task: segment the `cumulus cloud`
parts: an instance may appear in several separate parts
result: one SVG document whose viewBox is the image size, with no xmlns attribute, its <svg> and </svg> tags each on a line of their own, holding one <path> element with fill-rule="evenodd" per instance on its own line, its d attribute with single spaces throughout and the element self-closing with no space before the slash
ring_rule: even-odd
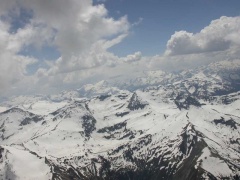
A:
<svg viewBox="0 0 240 180">
<path fill-rule="evenodd" d="M 164 55 L 157 55 L 153 57 L 144 57 L 140 51 L 136 52 L 125 57 L 119 57 L 113 53 L 109 52 L 109 48 L 123 41 L 128 35 L 131 28 L 141 23 L 142 19 L 130 25 L 126 15 L 118 19 L 110 17 L 107 10 L 103 4 L 93 5 L 92 0 L 50 0 L 2 0 L 0 10 L 0 59 L 1 63 L 0 70 L 0 91 L 7 88 L 7 92 L 11 93 L 22 92 L 28 93 L 33 92 L 48 93 L 69 88 L 79 88 L 82 84 L 115 77 L 120 77 L 124 74 L 133 77 L 136 71 L 151 70 L 156 70 L 175 71 L 205 64 L 212 62 L 226 59 L 237 58 L 240 56 L 240 40 L 239 36 L 240 24 L 240 17 L 223 17 L 213 21 L 206 27 L 198 33 L 194 34 L 186 31 L 179 31 L 172 35 L 167 44 L 167 48 Z M 45 46 L 51 46 L 59 51 L 60 56 L 54 60 L 48 61 L 49 60 L 42 61 L 22 54 L 21 52 L 25 49 L 32 46 L 40 49 Z M 32 16 L 21 28 L 17 29 L 13 32 L 10 31 L 12 24 L 6 17 L 14 11 L 16 11 L 20 8 L 32 12 Z M 37 63 L 42 65 L 33 74 L 29 75 L 27 69 L 31 64 Z"/>
<path fill-rule="evenodd" d="M 142 53 L 138 51 L 139 52 L 135 52 L 134 54 L 129 55 L 122 59 L 126 62 L 133 62 L 141 60 L 142 56 Z"/>
<path fill-rule="evenodd" d="M 23 78 L 24 78 L 27 72 L 26 71 L 27 66 L 31 64 L 36 62 L 37 60 L 31 57 L 19 55 L 18 53 L 26 44 L 26 42 L 31 42 L 29 41 L 31 40 L 27 41 L 24 40 L 31 39 L 33 33 L 32 29 L 26 28 L 19 31 L 15 34 L 12 34 L 8 32 L 9 27 L 10 28 L 9 24 L 0 21 L 0 59 L 1 63 L 0 70 L 0 91 L 1 91 L 10 85 L 15 83 L 19 81 Z"/>
<path fill-rule="evenodd" d="M 128 35 L 128 31 L 131 25 L 129 23 L 126 16 L 116 19 L 109 17 L 107 9 L 102 4 L 94 5 L 91 0 L 73 0 L 69 1 L 61 0 L 2 0 L 0 10 L 0 35 L 1 40 L 0 44 L 1 60 L 1 68 L 0 77 L 1 81 L 0 88 L 7 86 L 14 86 L 19 81 L 27 81 L 26 79 L 34 80 L 35 83 L 49 83 L 49 79 L 54 82 L 59 76 L 62 81 L 64 74 L 86 69 L 94 68 L 103 65 L 110 67 L 114 66 L 115 62 L 118 58 L 114 54 L 107 52 L 107 49 L 122 41 Z M 44 46 L 51 46 L 57 49 L 61 54 L 59 58 L 51 62 L 46 62 L 45 68 L 40 69 L 31 77 L 27 76 L 27 68 L 29 64 L 36 62 L 36 59 L 21 55 L 21 51 L 31 46 L 39 49 Z M 18 13 L 14 12 L 20 11 L 19 9 L 32 12 L 32 18 L 22 27 L 10 33 L 12 22 L 8 16 L 14 13 L 14 18 L 18 18 Z M 67 83 L 67 78 L 63 81 Z M 10 69 L 13 71 L 8 71 Z"/>
<path fill-rule="evenodd" d="M 212 21 L 209 26 L 206 27 L 199 32 L 195 34 L 184 31 L 179 31 L 172 35 L 170 39 L 167 43 L 167 47 L 165 55 L 176 55 L 187 54 L 202 53 L 227 50 L 234 46 L 240 46 L 240 40 L 239 36 L 240 32 L 240 17 L 226 17 L 224 16 L 219 19 Z"/>
<path fill-rule="evenodd" d="M 53 29 L 55 32 L 52 43 L 57 47 L 61 54 L 61 58 L 56 61 L 54 69 L 59 69 L 59 72 L 64 71 L 71 71 L 72 66 L 72 70 L 88 68 L 92 65 L 94 67 L 101 63 L 99 58 L 86 58 L 87 54 L 91 54 L 96 45 L 102 40 L 107 39 L 111 41 L 117 36 L 126 35 L 130 26 L 126 16 L 119 18 L 121 19 L 116 20 L 108 16 L 107 10 L 102 4 L 93 6 L 91 0 L 73 0 L 69 1 L 61 0 L 44 1 L 38 0 L 22 0 L 24 8 L 31 8 L 34 12 L 34 23 L 43 24 Z M 110 45 L 110 43 L 107 45 L 110 47 L 115 44 Z M 119 42 L 123 39 L 119 39 Z M 108 41 L 104 43 L 106 45 Z"/>
</svg>

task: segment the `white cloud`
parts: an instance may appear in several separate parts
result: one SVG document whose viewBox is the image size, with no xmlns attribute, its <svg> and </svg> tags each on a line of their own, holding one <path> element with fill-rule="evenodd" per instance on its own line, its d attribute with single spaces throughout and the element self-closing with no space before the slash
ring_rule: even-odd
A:
<svg viewBox="0 0 240 180">
<path fill-rule="evenodd" d="M 139 52 L 135 52 L 134 54 L 129 55 L 122 59 L 126 62 L 133 62 L 141 60 L 142 56 L 142 53 L 138 51 Z"/>
<path fill-rule="evenodd" d="M 127 32 L 126 34 L 121 34 L 115 38 L 111 40 L 107 40 L 100 42 L 100 43 L 102 47 L 102 48 L 106 50 L 115 45 L 118 44 L 123 41 L 123 39 L 127 37 L 128 36 Z"/>
<path fill-rule="evenodd" d="M 143 22 L 143 18 L 141 16 L 138 20 L 138 21 L 135 22 L 131 25 L 133 26 L 137 26 Z"/>
<path fill-rule="evenodd" d="M 206 27 L 199 32 L 195 34 L 184 31 L 179 31 L 172 35 L 170 39 L 167 43 L 167 48 L 165 54 L 168 55 L 175 55 L 188 54 L 201 53 L 227 50 L 234 46 L 240 46 L 240 40 L 239 36 L 240 32 L 240 17 L 226 17 L 224 16 L 219 19 L 212 21 L 209 26 Z"/>
<path fill-rule="evenodd" d="M 182 53 L 176 53 L 176 48 L 174 56 L 157 55 L 153 57 L 143 57 L 140 51 L 124 57 L 118 57 L 112 53 L 108 52 L 108 49 L 116 44 L 120 43 L 128 34 L 123 32 L 110 39 L 100 39 L 94 42 L 88 50 L 89 51 L 84 51 L 78 56 L 71 56 L 72 59 L 65 61 L 61 58 L 51 64 L 49 69 L 38 74 L 45 74 L 38 80 L 38 84 L 43 84 L 44 89 L 50 89 L 56 87 L 78 87 L 85 83 L 89 83 L 99 81 L 103 79 L 110 79 L 116 77 L 133 77 L 137 76 L 136 71 L 156 70 L 173 71 L 177 71 L 190 68 L 194 68 L 203 65 L 222 60 L 239 58 L 240 52 L 236 34 L 238 34 L 239 30 L 238 26 L 233 24 L 237 22 L 238 17 L 234 18 L 221 18 L 212 22 L 209 26 L 203 29 L 199 34 L 201 34 L 201 38 L 197 35 L 182 31 L 173 35 L 180 38 L 175 42 L 179 43 L 188 50 L 182 54 L 183 50 L 178 51 Z M 228 48 L 222 50 L 214 44 L 215 40 L 213 39 L 221 39 L 221 35 L 211 35 L 213 26 L 214 22 L 218 22 L 214 26 L 215 29 L 220 29 L 218 33 L 223 34 L 221 29 L 220 24 L 229 24 L 232 29 L 231 31 L 227 30 L 226 36 L 223 38 L 231 42 Z M 205 48 L 200 49 L 192 39 L 197 37 L 198 43 L 201 41 L 206 43 L 201 47 Z M 190 39 L 190 44 L 186 43 L 186 39 Z M 226 23 L 218 23 L 219 21 L 223 21 Z M 172 39 L 177 40 L 175 38 L 170 38 L 169 43 Z M 211 39 L 207 36 L 212 36 L 212 41 Z M 45 88 L 47 84 L 48 88 Z"/>
<path fill-rule="evenodd" d="M 0 59 L 1 63 L 0 70 L 0 90 L 2 94 L 2 90 L 24 78 L 26 74 L 26 69 L 28 65 L 36 62 L 36 59 L 26 56 L 19 55 L 18 53 L 25 44 L 25 40 L 30 38 L 32 33 L 32 31 L 28 29 L 23 29 L 15 34 L 12 34 L 8 33 L 8 29 L 10 28 L 9 24 L 0 21 Z"/>
<path fill-rule="evenodd" d="M 107 52 L 107 49 L 122 41 L 128 35 L 128 31 L 131 25 L 129 24 L 126 15 L 118 19 L 114 19 L 108 16 L 108 12 L 103 4 L 93 6 L 92 0 L 73 0 L 69 1 L 61 0 L 7 0 L 1 2 L 0 17 L 6 17 L 20 8 L 32 11 L 33 15 L 29 23 L 25 25 L 22 29 L 17 29 L 15 33 L 10 33 L 11 22 L 6 18 L 0 20 L 0 47 L 1 57 L 1 70 L 0 74 L 1 84 L 1 89 L 5 86 L 15 86 L 18 81 L 28 81 L 25 79 L 34 79 L 35 83 L 47 84 L 51 81 L 55 83 L 55 79 L 64 79 L 61 77 L 69 73 L 97 67 L 103 65 L 110 67 L 115 65 L 115 62 L 118 58 L 114 54 Z M 56 61 L 48 62 L 49 68 L 43 69 L 39 69 L 35 75 L 29 78 L 25 75 L 28 64 L 32 63 L 31 58 L 18 54 L 24 49 L 32 45 L 38 48 L 46 45 L 55 46 L 61 55 Z M 15 65 L 18 70 L 10 71 L 8 69 L 14 69 Z M 70 75 L 66 75 L 69 79 Z M 65 77 L 64 82 L 67 82 Z"/>
<path fill-rule="evenodd" d="M 103 4 L 94 6 L 90 0 L 70 0 L 72 1 L 58 0 L 45 1 L 39 0 L 22 0 L 22 7 L 32 9 L 34 13 L 33 23 L 42 24 L 53 29 L 55 33 L 52 43 L 57 47 L 61 54 L 61 58 L 58 59 L 54 65 L 52 72 L 57 72 L 55 73 L 70 71 L 98 66 L 103 63 L 104 60 L 100 60 L 99 56 L 91 57 L 87 57 L 96 54 L 92 51 L 97 49 L 94 47 L 101 42 L 103 42 L 102 46 L 108 46 L 108 48 L 121 41 L 128 33 L 130 26 L 126 16 L 116 20 L 108 16 L 108 13 Z"/>
<path fill-rule="evenodd" d="M 83 84 L 122 75 L 134 76 L 135 71 L 150 70 L 155 70 L 159 69 L 168 71 L 179 70 L 194 67 L 216 61 L 232 58 L 238 58 L 240 54 L 239 22 L 240 17 L 223 17 L 214 21 L 197 34 L 184 31 L 174 33 L 168 42 L 165 55 L 157 55 L 153 57 L 144 57 L 140 51 L 136 52 L 125 57 L 119 57 L 107 50 L 117 44 L 122 42 L 128 35 L 129 29 L 137 24 L 141 23 L 142 19 L 135 23 L 130 24 L 126 16 L 119 19 L 114 19 L 109 17 L 107 9 L 102 5 L 93 6 L 92 0 L 73 0 L 69 1 L 63 0 L 20 0 L 16 1 L 12 0 L 2 0 L 0 10 L 0 15 L 8 15 L 9 11 L 11 7 L 20 8 L 20 7 L 29 9 L 33 12 L 33 16 L 29 23 L 14 33 L 10 33 L 11 22 L 0 20 L 0 91 L 7 88 L 7 92 L 11 93 L 22 92 L 28 93 L 33 92 L 47 93 L 72 87 L 78 88 Z M 60 57 L 55 60 L 42 62 L 45 66 L 37 69 L 35 74 L 31 75 L 27 75 L 27 67 L 38 60 L 27 56 L 20 55 L 21 51 L 30 46 L 34 46 L 40 48 L 46 45 L 56 47 L 60 53 Z"/>
<path fill-rule="evenodd" d="M 1 0 L 0 12 L 0 16 L 4 15 L 4 14 L 8 13 L 9 10 L 13 8 L 12 7 L 16 6 L 16 1 L 14 0 Z"/>
</svg>

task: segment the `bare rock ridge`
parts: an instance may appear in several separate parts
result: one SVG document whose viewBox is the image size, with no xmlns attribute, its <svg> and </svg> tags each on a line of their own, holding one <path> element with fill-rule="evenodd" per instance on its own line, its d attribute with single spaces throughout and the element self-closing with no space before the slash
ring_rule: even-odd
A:
<svg viewBox="0 0 240 180">
<path fill-rule="evenodd" d="M 0 112 L 0 179 L 17 179 L 88 180 L 123 180 L 127 179 L 134 180 L 157 180 L 161 179 L 178 180 L 197 180 L 208 179 L 213 180 L 224 179 L 239 180 L 240 174 L 240 78 L 240 66 L 236 65 L 234 61 L 225 61 L 212 64 L 210 66 L 181 72 L 175 74 L 160 72 L 148 72 L 134 80 L 111 82 L 102 81 L 96 85 L 87 85 L 73 92 L 64 92 L 52 97 L 20 97 L 4 102 L 0 105 L 7 108 L 6 112 Z M 81 92 L 89 98 L 82 97 Z"/>
</svg>

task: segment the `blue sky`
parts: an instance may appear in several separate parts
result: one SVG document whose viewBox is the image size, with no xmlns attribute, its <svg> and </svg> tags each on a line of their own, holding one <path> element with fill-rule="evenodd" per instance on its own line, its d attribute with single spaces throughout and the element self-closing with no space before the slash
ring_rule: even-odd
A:
<svg viewBox="0 0 240 180">
<path fill-rule="evenodd" d="M 172 0 L 114 0 L 97 1 L 95 0 L 93 4 L 97 5 L 103 3 L 108 11 L 108 15 L 116 19 L 126 15 L 130 23 L 134 24 L 127 38 L 119 44 L 112 47 L 110 51 L 119 56 L 125 56 L 140 50 L 144 56 L 151 56 L 164 53 L 167 42 L 175 31 L 185 30 L 189 32 L 197 33 L 204 27 L 208 25 L 212 20 L 217 19 L 222 16 L 240 16 L 240 1 L 236 0 L 232 0 L 231 2 L 227 2 L 224 0 L 202 0 L 196 1 L 184 0 L 180 1 Z M 40 59 L 44 59 L 53 60 L 60 56 L 60 53 L 54 48 L 47 46 L 45 46 L 40 49 L 29 47 L 20 52 L 25 55 L 31 55 Z M 12 31 L 16 31 L 17 29 L 22 27 L 29 22 L 29 20 L 32 16 L 31 12 L 21 9 L 20 16 L 13 15 L 12 27 Z"/>
<path fill-rule="evenodd" d="M 143 21 L 137 26 L 132 29 L 132 34 L 121 43 L 111 48 L 111 51 L 119 55 L 126 55 L 136 51 L 140 51 L 147 56 L 151 56 L 165 52 L 166 44 L 172 34 L 176 31 L 184 30 L 195 33 L 200 31 L 204 27 L 208 25 L 212 20 L 217 19 L 222 16 L 240 16 L 240 0 L 234 0 L 229 1 L 223 0 L 199 0 L 195 1 L 189 0 L 179 0 L 181 1 L 173 0 L 106 0 L 105 5 L 109 12 L 110 16 L 117 18 L 124 15 L 127 15 L 131 23 L 137 22 L 139 18 L 143 18 Z"/>
<path fill-rule="evenodd" d="M 0 8 L 0 92 L 2 97 L 16 94 L 53 93 L 67 89 L 78 88 L 87 83 L 95 83 L 101 80 L 105 80 L 115 77 L 134 76 L 134 72 L 139 72 L 155 70 L 170 71 L 179 71 L 196 67 L 218 61 L 229 59 L 240 59 L 240 0 L 227 1 L 221 0 L 201 0 L 197 1 L 183 0 L 179 1 L 169 0 L 83 0 L 53 0 L 49 1 L 37 0 L 2 0 Z"/>
</svg>

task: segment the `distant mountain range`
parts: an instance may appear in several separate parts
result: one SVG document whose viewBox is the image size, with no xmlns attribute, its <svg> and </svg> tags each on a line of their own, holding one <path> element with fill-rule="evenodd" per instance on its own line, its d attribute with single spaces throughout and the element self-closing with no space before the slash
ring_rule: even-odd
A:
<svg viewBox="0 0 240 180">
<path fill-rule="evenodd" d="M 122 78 L 118 77 L 92 85 L 88 84 L 76 90 L 63 92 L 55 95 L 21 96 L 8 99 L 0 104 L 0 179 L 21 179 L 25 180 L 42 179 L 64 180 L 69 179 L 99 180 L 104 179 L 124 180 L 128 179 L 135 180 L 145 180 L 174 179 L 178 180 L 219 179 L 240 179 L 240 61 L 224 61 L 211 64 L 207 66 L 175 73 L 170 73 L 159 71 L 142 72 L 139 76 Z"/>
</svg>

